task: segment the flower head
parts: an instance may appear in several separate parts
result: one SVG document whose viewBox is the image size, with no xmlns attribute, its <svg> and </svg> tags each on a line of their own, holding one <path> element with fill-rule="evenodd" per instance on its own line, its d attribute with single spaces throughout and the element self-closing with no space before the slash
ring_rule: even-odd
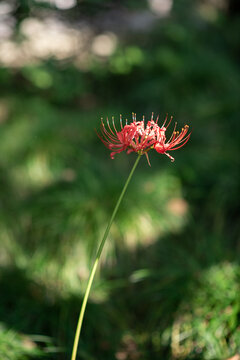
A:
<svg viewBox="0 0 240 360">
<path fill-rule="evenodd" d="M 145 124 L 145 118 L 141 121 L 136 121 L 136 114 L 132 113 L 132 121 L 129 125 L 126 120 L 124 127 L 122 123 L 122 118 L 120 114 L 120 131 L 117 130 L 115 125 L 114 118 L 112 118 L 112 126 L 107 118 L 106 126 L 101 118 L 101 135 L 97 134 L 108 149 L 112 150 L 110 156 L 113 160 L 116 154 L 126 150 L 128 154 L 132 152 L 135 152 L 141 155 L 145 154 L 149 164 L 148 151 L 154 148 L 158 153 L 165 154 L 174 162 L 174 158 L 167 153 L 167 151 L 177 150 L 185 144 L 189 140 L 190 134 L 186 135 L 188 131 L 188 125 L 185 125 L 180 133 L 176 131 L 176 123 L 174 129 L 174 130 L 169 140 L 166 141 L 165 133 L 172 120 L 172 116 L 167 124 L 167 116 L 161 128 L 158 124 L 158 116 L 155 122 L 153 119 L 153 113 L 150 120 Z"/>
</svg>

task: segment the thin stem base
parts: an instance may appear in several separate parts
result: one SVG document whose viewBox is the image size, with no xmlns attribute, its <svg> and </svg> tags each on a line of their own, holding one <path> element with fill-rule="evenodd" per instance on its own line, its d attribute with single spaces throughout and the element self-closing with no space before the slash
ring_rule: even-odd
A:
<svg viewBox="0 0 240 360">
<path fill-rule="evenodd" d="M 112 214 L 104 234 L 99 246 L 92 269 L 91 270 L 87 286 L 83 300 L 80 312 L 77 326 L 75 336 L 72 353 L 71 360 L 76 360 L 77 350 L 81 331 L 84 315 L 89 295 L 93 281 L 97 268 L 103 248 L 113 222 L 117 212 L 127 188 L 135 170 L 140 159 L 141 155 L 138 155 L 138 156 L 128 177 L 121 193 Z"/>
</svg>

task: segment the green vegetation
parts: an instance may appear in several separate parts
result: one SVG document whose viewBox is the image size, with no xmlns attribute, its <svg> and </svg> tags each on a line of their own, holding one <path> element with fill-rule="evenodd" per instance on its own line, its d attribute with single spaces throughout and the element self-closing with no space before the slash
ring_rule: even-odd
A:
<svg viewBox="0 0 240 360">
<path fill-rule="evenodd" d="M 187 122 L 192 130 L 191 140 L 185 147 L 171 154 L 177 160 L 172 164 L 167 157 L 154 152 L 150 153 L 151 166 L 142 158 L 127 192 L 108 239 L 97 278 L 94 282 L 84 322 L 78 357 L 85 360 L 152 360 L 189 359 L 224 360 L 240 353 L 240 281 L 239 212 L 240 180 L 238 151 L 240 142 L 239 99 L 240 88 L 239 47 L 240 17 L 233 17 L 211 5 L 207 11 L 198 1 L 189 2 L 181 0 L 173 8 L 171 16 L 157 19 L 144 30 L 116 30 L 116 49 L 107 56 L 99 56 L 89 50 L 85 64 L 71 56 L 65 59 L 57 59 L 54 54 L 38 61 L 26 61 L 17 66 L 5 62 L 0 69 L 0 185 L 0 359 L 19 360 L 31 359 L 66 360 L 70 356 L 78 314 L 88 278 L 88 272 L 98 244 L 121 189 L 135 159 L 135 155 L 119 154 L 114 161 L 109 158 L 109 152 L 98 139 L 95 132 L 99 127 L 101 117 L 131 118 L 131 112 L 150 117 L 152 110 L 163 121 L 166 113 L 173 115 L 180 128 Z M 82 1 L 83 13 L 66 9 L 62 20 L 69 28 L 72 20 L 82 16 L 92 27 L 95 37 L 102 31 L 97 17 L 113 9 L 106 0 L 100 7 L 98 0 Z M 37 17 L 42 10 L 51 15 L 51 8 L 45 4 L 23 1 L 17 12 L 17 26 L 14 41 L 20 44 L 24 39 L 21 33 L 21 23 L 31 15 Z M 132 14 L 147 11 L 148 3 L 132 1 L 128 11 Z M 114 11 L 123 11 L 119 4 Z"/>
</svg>

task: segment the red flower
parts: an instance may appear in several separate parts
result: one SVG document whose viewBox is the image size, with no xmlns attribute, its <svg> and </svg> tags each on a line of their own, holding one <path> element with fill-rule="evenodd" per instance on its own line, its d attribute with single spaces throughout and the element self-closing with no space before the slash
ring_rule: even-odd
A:
<svg viewBox="0 0 240 360">
<path fill-rule="evenodd" d="M 110 156 L 113 160 L 115 155 L 116 154 L 126 150 L 128 154 L 132 152 L 136 152 L 141 155 L 145 154 L 150 165 L 148 157 L 148 151 L 151 149 L 155 149 L 158 153 L 165 154 L 173 161 L 175 161 L 173 157 L 169 155 L 166 151 L 176 150 L 184 145 L 189 140 L 190 134 L 186 136 L 189 127 L 186 124 L 180 133 L 175 131 L 176 125 L 170 139 L 166 142 L 165 132 L 172 120 L 172 116 L 166 128 L 167 116 L 163 124 L 160 128 L 157 123 L 158 121 L 158 117 L 155 122 L 153 119 L 153 113 L 150 121 L 148 121 L 146 127 L 144 116 L 142 121 L 136 121 L 136 114 L 132 114 L 132 123 L 128 124 L 122 125 L 122 118 L 120 115 L 120 124 L 121 130 L 117 131 L 114 121 L 112 117 L 112 127 L 107 118 L 107 128 L 106 128 L 102 119 L 101 120 L 101 129 L 102 135 L 98 135 L 103 143 L 112 151 Z"/>
<path fill-rule="evenodd" d="M 186 125 L 182 128 L 180 134 L 179 131 L 175 131 L 176 129 L 176 122 L 175 125 L 174 130 L 169 140 L 166 143 L 166 139 L 165 132 L 167 128 L 170 124 L 172 120 L 172 116 L 169 122 L 165 128 L 165 124 L 167 120 L 167 118 L 166 118 L 164 123 L 161 128 L 163 136 L 159 136 L 158 141 L 154 144 L 154 148 L 158 153 L 165 154 L 173 161 L 175 160 L 171 155 L 166 152 L 167 151 L 171 151 L 179 149 L 187 143 L 190 137 L 191 133 L 186 136 L 187 133 L 190 126 Z"/>
</svg>

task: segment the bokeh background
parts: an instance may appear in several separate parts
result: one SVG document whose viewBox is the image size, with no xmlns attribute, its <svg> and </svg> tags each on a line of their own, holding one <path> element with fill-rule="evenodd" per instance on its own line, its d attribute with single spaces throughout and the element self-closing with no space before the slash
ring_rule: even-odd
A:
<svg viewBox="0 0 240 360">
<path fill-rule="evenodd" d="M 188 123 L 192 131 L 191 141 L 183 148 L 171 153 L 176 159 L 174 164 L 165 156 L 151 152 L 151 169 L 144 158 L 140 162 L 110 234 L 88 304 L 78 355 L 79 360 L 101 360 L 240 359 L 240 263 L 239 220 L 240 68 L 240 5 L 238 0 L 5 0 L 0 2 L 0 239 L 0 356 L 1 360 L 69 359 L 79 310 L 96 249 L 124 182 L 137 156 L 121 154 L 113 160 L 94 132 L 99 126 L 101 117 L 130 118 L 133 111 L 139 119 L 159 114 L 161 123 L 167 113 L 174 116 L 179 128 Z"/>
</svg>

